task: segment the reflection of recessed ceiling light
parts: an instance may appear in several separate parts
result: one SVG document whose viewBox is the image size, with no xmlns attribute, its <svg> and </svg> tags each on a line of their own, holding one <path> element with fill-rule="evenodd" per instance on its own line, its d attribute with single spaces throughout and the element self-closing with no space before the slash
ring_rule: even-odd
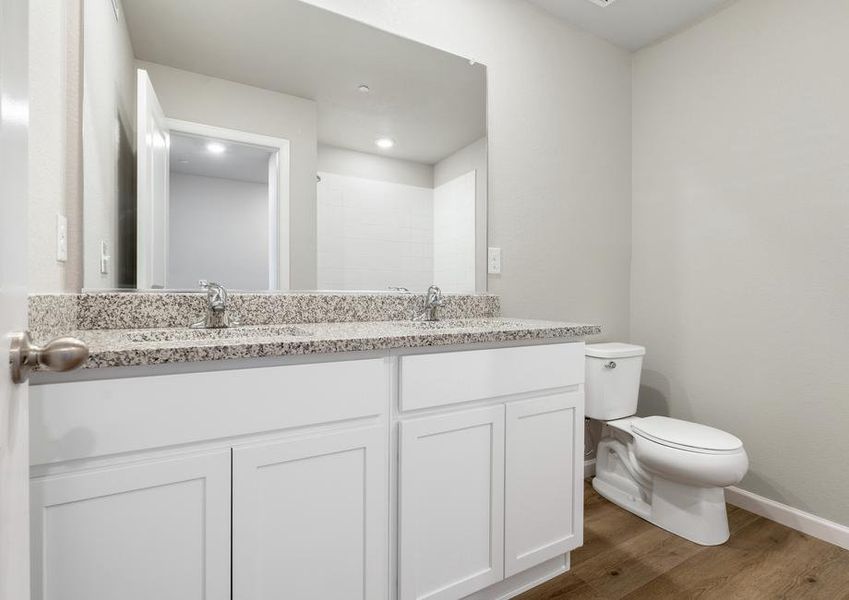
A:
<svg viewBox="0 0 849 600">
<path fill-rule="evenodd" d="M 387 149 L 392 148 L 395 144 L 394 140 L 385 137 L 383 138 L 379 138 L 374 142 L 379 148 L 383 149 Z"/>
<path fill-rule="evenodd" d="M 179 162 L 177 163 L 182 164 L 188 164 L 189 162 L 189 160 L 182 159 L 177 161 Z"/>
<path fill-rule="evenodd" d="M 213 154 L 221 154 L 225 152 L 227 148 L 223 144 L 216 142 L 211 142 L 206 144 L 206 150 Z"/>
<path fill-rule="evenodd" d="M 370 92 L 371 91 L 369 86 L 365 84 L 362 84 L 358 86 L 357 90 L 361 93 L 365 94 Z"/>
</svg>

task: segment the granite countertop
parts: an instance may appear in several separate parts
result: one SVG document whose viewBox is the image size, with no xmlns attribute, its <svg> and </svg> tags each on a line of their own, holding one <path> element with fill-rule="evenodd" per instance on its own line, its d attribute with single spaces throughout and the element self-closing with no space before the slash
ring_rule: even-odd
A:
<svg viewBox="0 0 849 600">
<path fill-rule="evenodd" d="M 491 343 L 541 339 L 569 338 L 578 339 L 600 333 L 599 325 L 556 322 L 496 317 L 485 318 L 451 319 L 436 322 L 390 321 L 332 322 L 269 325 L 207 330 L 178 329 L 107 329 L 74 331 L 72 335 L 86 341 L 91 353 L 83 368 L 136 366 L 245 358 L 258 358 L 327 353 L 453 345 L 475 343 Z"/>
</svg>

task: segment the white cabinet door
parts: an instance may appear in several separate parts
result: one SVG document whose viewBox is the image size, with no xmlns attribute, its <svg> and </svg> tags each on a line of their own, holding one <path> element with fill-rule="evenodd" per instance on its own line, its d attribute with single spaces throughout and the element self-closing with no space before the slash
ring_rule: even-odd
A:
<svg viewBox="0 0 849 600">
<path fill-rule="evenodd" d="M 380 600 L 386 598 L 388 583 L 388 500 L 387 431 L 381 426 L 234 448 L 233 479 L 233 600 Z"/>
<path fill-rule="evenodd" d="M 82 472 L 37 478 L 31 480 L 32 598 L 38 600 L 82 600 L 105 599 L 138 600 L 226 600 L 230 597 L 229 556 L 230 502 L 230 450 L 211 453 L 129 464 Z"/>
<path fill-rule="evenodd" d="M 506 413 L 505 570 L 508 577 L 582 545 L 583 486 L 583 386 L 575 390 L 508 404 Z"/>
<path fill-rule="evenodd" d="M 401 600 L 447 600 L 458 599 L 501 580 L 503 575 L 504 405 L 402 422 L 400 426 L 400 594 Z"/>
</svg>

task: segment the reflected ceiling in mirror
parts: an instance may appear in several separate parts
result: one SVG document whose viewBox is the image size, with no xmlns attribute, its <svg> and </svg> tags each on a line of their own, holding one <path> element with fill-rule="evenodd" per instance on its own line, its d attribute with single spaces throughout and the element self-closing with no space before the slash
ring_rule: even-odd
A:
<svg viewBox="0 0 849 600">
<path fill-rule="evenodd" d="M 455 292 L 485 291 L 487 150 L 486 135 L 486 69 L 473 61 L 407 40 L 296 0 L 255 0 L 237 3 L 229 0 L 123 0 L 116 18 L 109 3 L 84 3 L 85 77 L 83 143 L 84 155 L 85 289 L 126 288 L 182 289 L 201 279 L 218 279 L 229 288 L 254 290 L 406 288 L 420 292 L 433 282 Z M 249 209 L 236 183 L 266 185 L 265 220 Z M 245 233 L 252 226 L 254 242 L 265 239 L 265 252 L 247 248 Z M 234 271 L 266 272 L 264 279 L 233 276 Z M 190 240 L 213 240 L 205 245 Z"/>
</svg>

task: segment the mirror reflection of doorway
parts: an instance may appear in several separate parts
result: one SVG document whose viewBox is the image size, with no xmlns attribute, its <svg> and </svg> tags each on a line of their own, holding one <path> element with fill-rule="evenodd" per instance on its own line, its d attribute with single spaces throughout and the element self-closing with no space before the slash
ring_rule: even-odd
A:
<svg viewBox="0 0 849 600">
<path fill-rule="evenodd" d="M 273 289 L 272 258 L 269 248 L 276 230 L 275 222 L 276 206 L 271 194 L 276 170 L 277 151 L 272 148 L 235 143 L 221 138 L 190 135 L 172 131 L 170 153 L 167 282 L 168 288 L 191 289 L 196 287 L 199 279 L 219 281 L 234 289 Z"/>
<path fill-rule="evenodd" d="M 199 280 L 215 281 L 235 290 L 286 290 L 289 286 L 289 140 L 166 117 L 146 70 L 137 69 L 137 205 L 136 281 L 139 289 L 197 289 Z"/>
</svg>

